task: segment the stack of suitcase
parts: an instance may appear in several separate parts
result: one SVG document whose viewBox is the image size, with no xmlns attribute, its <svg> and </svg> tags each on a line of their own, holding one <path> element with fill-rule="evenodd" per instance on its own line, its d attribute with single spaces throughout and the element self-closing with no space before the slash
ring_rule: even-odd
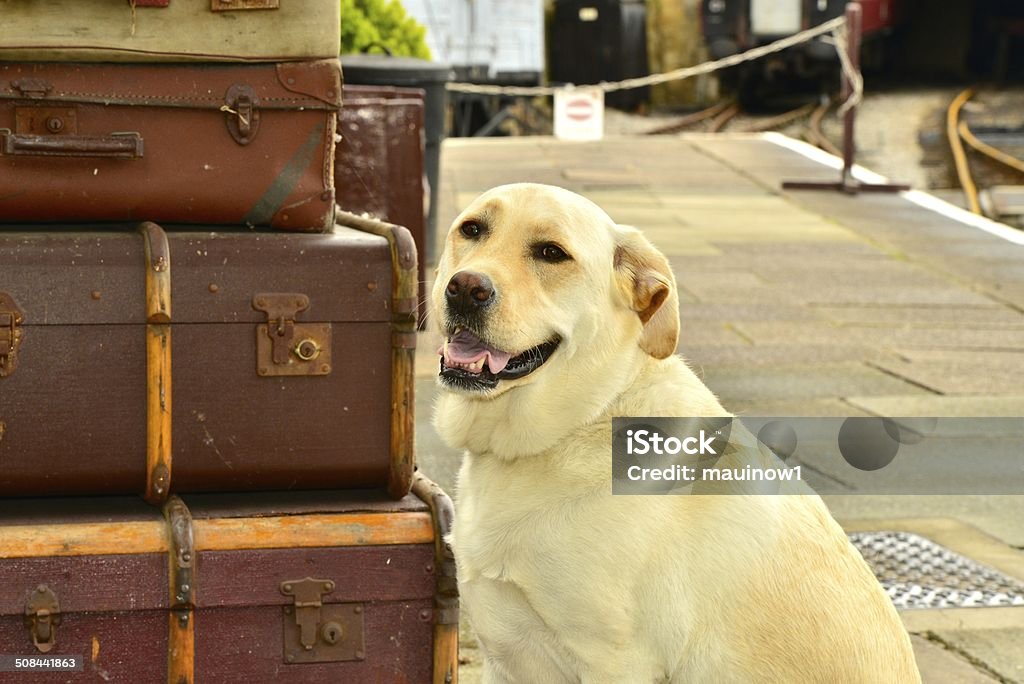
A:
<svg viewBox="0 0 1024 684">
<path fill-rule="evenodd" d="M 2 4 L 0 20 L 0 682 L 12 656 L 76 659 L 78 670 L 35 673 L 33 681 L 173 682 L 449 682 L 456 681 L 458 602 L 453 559 L 443 539 L 452 518 L 448 496 L 413 468 L 413 374 L 418 286 L 416 248 L 408 230 L 335 208 L 335 133 L 342 96 L 336 0 L 50 0 Z"/>
</svg>

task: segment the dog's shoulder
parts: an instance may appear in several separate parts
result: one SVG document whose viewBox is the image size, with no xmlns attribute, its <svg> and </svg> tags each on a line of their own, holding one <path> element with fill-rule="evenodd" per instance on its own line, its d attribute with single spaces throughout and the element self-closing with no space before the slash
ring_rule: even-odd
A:
<svg viewBox="0 0 1024 684">
<path fill-rule="evenodd" d="M 683 358 L 676 354 L 663 359 L 646 358 L 636 378 L 621 395 L 614 408 L 614 416 L 719 416 L 728 415 L 726 410 Z"/>
</svg>

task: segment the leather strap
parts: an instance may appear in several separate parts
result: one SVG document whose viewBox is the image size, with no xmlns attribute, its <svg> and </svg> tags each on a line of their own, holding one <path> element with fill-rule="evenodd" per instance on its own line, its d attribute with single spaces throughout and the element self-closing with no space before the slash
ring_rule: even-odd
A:
<svg viewBox="0 0 1024 684">
<path fill-rule="evenodd" d="M 151 222 L 143 222 L 138 228 L 144 239 L 146 267 L 146 292 L 147 424 L 146 485 L 144 498 L 151 503 L 161 503 L 167 499 L 170 487 L 172 454 L 171 449 L 171 294 L 170 249 L 166 234 L 160 226 Z"/>
</svg>

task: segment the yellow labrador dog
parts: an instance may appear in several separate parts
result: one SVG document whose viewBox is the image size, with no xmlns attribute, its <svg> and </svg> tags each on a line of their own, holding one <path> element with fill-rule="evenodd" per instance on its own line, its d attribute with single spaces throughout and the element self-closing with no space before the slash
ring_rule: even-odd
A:
<svg viewBox="0 0 1024 684">
<path fill-rule="evenodd" d="M 724 416 L 726 411 L 675 352 L 680 327 L 675 282 L 667 260 L 637 230 L 616 225 L 598 206 L 567 190 L 532 183 L 497 187 L 475 200 L 456 220 L 448 233 L 433 292 L 433 313 L 444 334 L 436 425 L 444 440 L 466 452 L 459 476 L 453 539 L 464 606 L 484 652 L 484 681 L 490 684 L 741 682 L 903 683 L 920 681 L 907 634 L 880 585 L 817 496 L 612 496 L 611 421 L 613 416 Z"/>
</svg>

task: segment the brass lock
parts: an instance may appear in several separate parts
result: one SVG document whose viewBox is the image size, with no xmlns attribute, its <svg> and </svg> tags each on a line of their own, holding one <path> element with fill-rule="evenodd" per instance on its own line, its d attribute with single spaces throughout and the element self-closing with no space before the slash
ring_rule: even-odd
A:
<svg viewBox="0 0 1024 684">
<path fill-rule="evenodd" d="M 344 638 L 344 629 L 342 625 L 337 622 L 332 621 L 324 624 L 321 628 L 321 637 L 326 644 L 335 645 Z"/>
<path fill-rule="evenodd" d="M 310 338 L 305 338 L 296 344 L 292 352 L 302 361 L 311 361 L 317 358 L 320 354 L 321 349 L 318 343 L 314 340 Z"/>
<path fill-rule="evenodd" d="M 298 315 L 310 307 L 309 296 L 299 293 L 258 293 L 253 298 L 253 308 L 266 314 L 266 323 L 256 325 L 256 358 L 258 375 L 266 377 L 283 376 L 307 376 L 328 375 L 331 371 L 331 323 L 308 323 L 296 320 Z"/>
</svg>

